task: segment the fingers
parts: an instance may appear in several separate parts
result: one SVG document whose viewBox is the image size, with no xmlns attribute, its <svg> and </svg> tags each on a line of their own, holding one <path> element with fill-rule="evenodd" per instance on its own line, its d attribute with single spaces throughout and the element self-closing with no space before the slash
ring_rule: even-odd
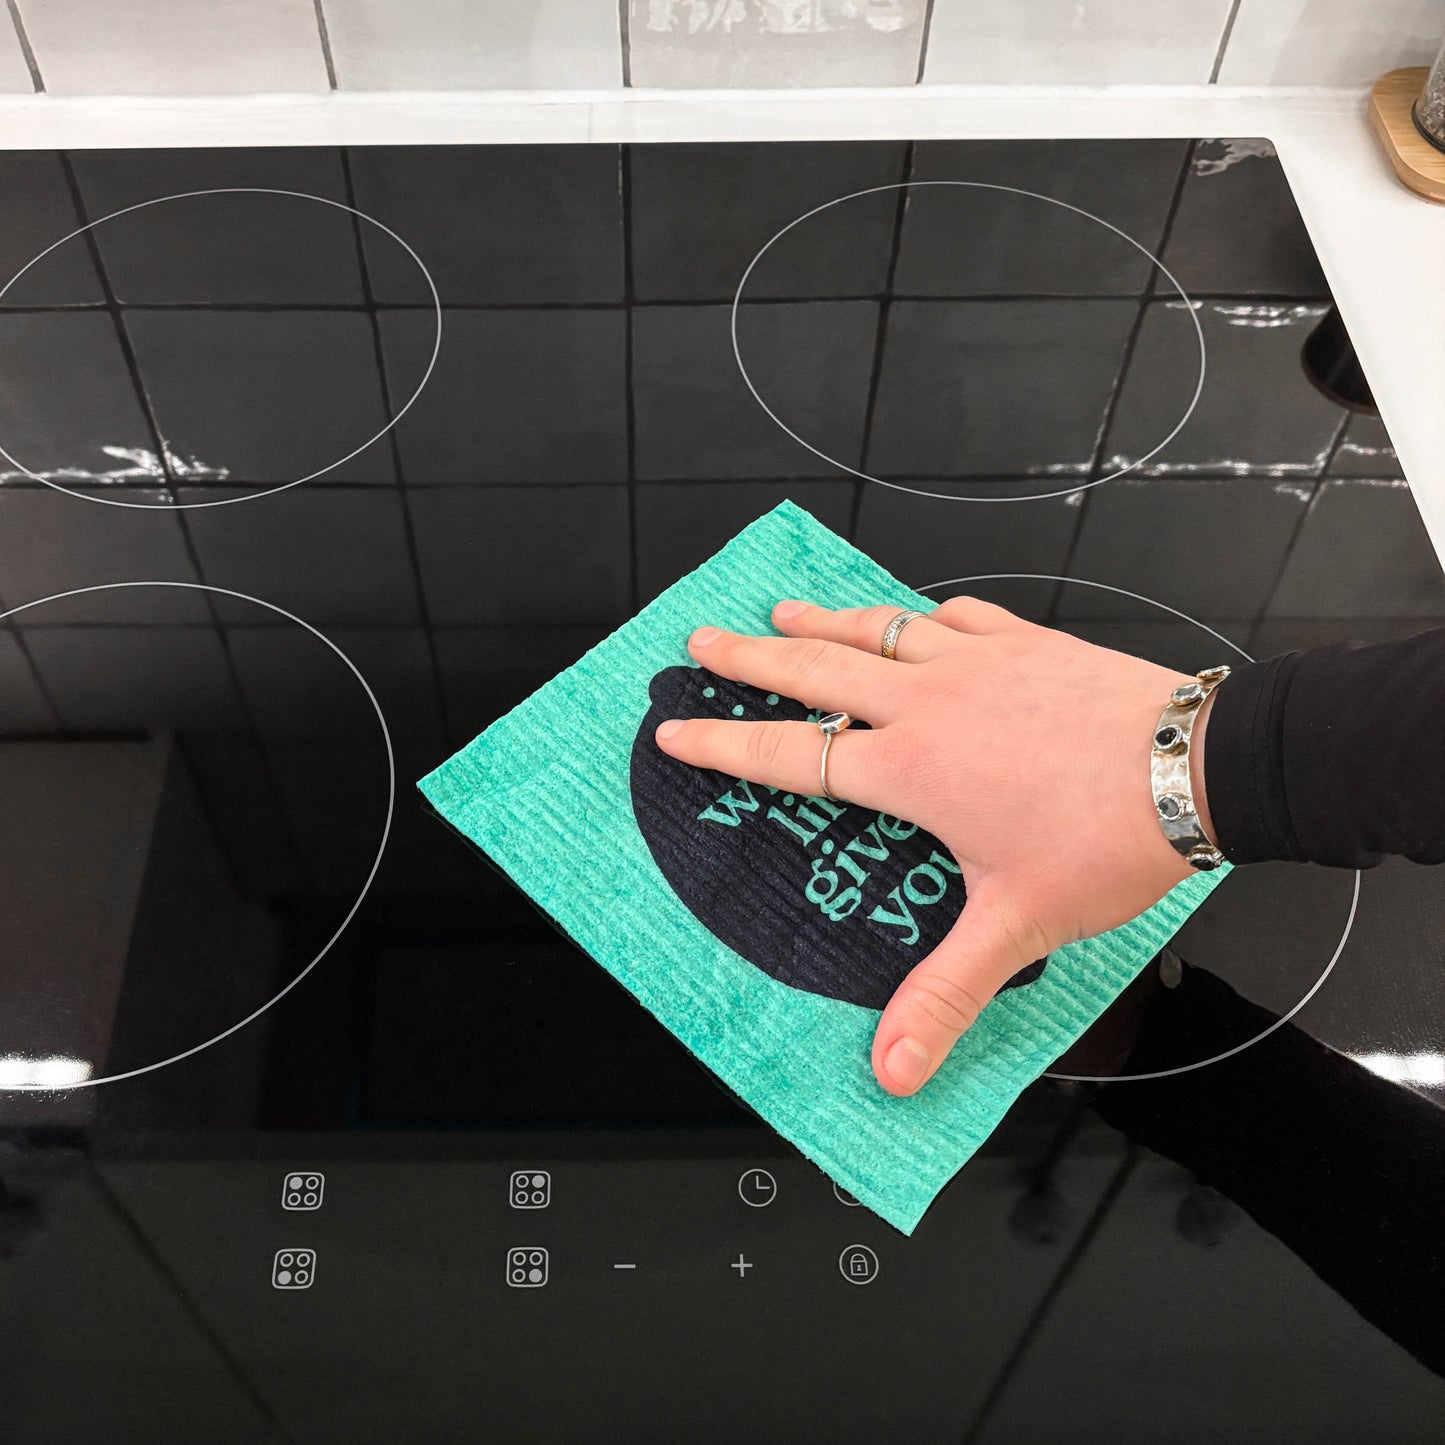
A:
<svg viewBox="0 0 1445 1445">
<path fill-rule="evenodd" d="M 895 606 L 879 606 L 864 608 L 830 609 L 794 602 L 782 602 L 773 609 L 773 623 L 790 636 L 824 639 L 881 657 L 882 638 L 888 625 L 901 609 Z M 910 620 L 898 635 L 894 660 L 912 663 L 925 661 L 963 643 L 957 629 L 940 624 L 930 614 Z"/>
<path fill-rule="evenodd" d="M 963 911 L 942 943 L 907 976 L 883 1011 L 872 1047 L 872 1066 L 879 1083 L 891 1094 L 903 1096 L 915 1093 L 936 1072 L 960 1036 L 972 1025 L 987 1002 L 1014 973 L 1048 951 L 1014 925 L 1008 907 L 982 884 L 971 893 Z"/>
<path fill-rule="evenodd" d="M 654 736 L 662 750 L 681 761 L 806 797 L 821 796 L 821 766 L 823 735 L 814 723 L 805 721 L 745 722 L 697 718 L 662 723 Z M 847 729 L 834 736 L 828 755 L 828 788 L 835 798 L 888 812 L 899 805 L 898 780 L 882 762 L 881 733 L 871 729 Z"/>
<path fill-rule="evenodd" d="M 830 710 L 844 710 L 873 724 L 885 723 L 902 711 L 898 670 L 889 662 L 824 639 L 759 637 L 704 627 L 691 634 L 688 645 L 690 654 L 704 666 L 721 676 L 801 701 L 807 706 Z"/>
</svg>

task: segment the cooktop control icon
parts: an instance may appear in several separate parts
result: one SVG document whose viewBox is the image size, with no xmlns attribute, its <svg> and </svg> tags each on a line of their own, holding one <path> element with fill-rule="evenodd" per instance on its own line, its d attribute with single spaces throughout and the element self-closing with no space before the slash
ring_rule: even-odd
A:
<svg viewBox="0 0 1445 1445">
<path fill-rule="evenodd" d="M 746 1204 L 756 1208 L 765 1207 L 773 1202 L 777 1193 L 777 1184 L 773 1175 L 765 1169 L 756 1168 L 747 1170 L 740 1176 L 737 1187 L 739 1195 Z"/>
<path fill-rule="evenodd" d="M 550 1203 L 551 1178 L 549 1171 L 533 1170 L 520 1170 L 512 1173 L 510 1182 L 509 1195 L 512 1207 L 518 1209 L 546 1209 Z"/>
<path fill-rule="evenodd" d="M 839 1269 L 844 1279 L 853 1284 L 860 1285 L 870 1284 L 878 1276 L 879 1262 L 875 1253 L 867 1245 L 853 1244 L 843 1250 L 839 1258 Z"/>
<path fill-rule="evenodd" d="M 294 1172 L 286 1175 L 283 1183 L 282 1208 L 289 1211 L 313 1211 L 319 1209 L 323 1202 L 325 1178 L 324 1174 L 313 1172 L 304 1173 Z"/>
<path fill-rule="evenodd" d="M 299 1290 L 311 1288 L 315 1275 L 316 1257 L 314 1250 L 301 1248 L 290 1248 L 278 1251 L 274 1258 L 272 1279 L 273 1287 L 283 1290 Z"/>
<path fill-rule="evenodd" d="M 506 1278 L 509 1286 L 515 1288 L 542 1288 L 549 1282 L 549 1250 L 539 1247 L 512 1247 L 507 1253 Z"/>
</svg>

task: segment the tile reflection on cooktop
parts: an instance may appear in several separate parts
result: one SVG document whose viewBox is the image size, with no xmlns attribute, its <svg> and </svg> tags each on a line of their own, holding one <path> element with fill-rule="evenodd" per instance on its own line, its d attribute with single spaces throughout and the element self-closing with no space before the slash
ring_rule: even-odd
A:
<svg viewBox="0 0 1445 1445">
<path fill-rule="evenodd" d="M 989 164 L 1000 159 L 998 146 L 973 157 L 986 179 L 915 174 L 888 187 L 840 196 L 794 216 L 761 246 L 741 275 L 730 325 L 738 369 L 758 405 L 802 450 L 868 481 L 951 476 L 1075 475 L 1091 487 L 1167 448 L 1192 417 L 1205 377 L 1205 340 L 1191 302 L 1155 255 L 1169 204 L 1147 211 L 1117 206 L 1114 213 L 1144 231 L 1145 241 L 1062 196 L 1027 189 L 1031 171 L 1005 181 Z M 810 243 L 826 253 L 832 235 L 854 235 L 860 205 L 875 206 L 880 190 L 896 200 L 895 255 L 879 316 L 867 430 L 856 462 L 849 438 L 831 439 L 795 396 L 799 379 L 827 373 L 828 364 L 795 339 L 779 344 L 760 296 L 768 294 L 781 249 Z M 1175 298 L 1171 339 L 1182 359 L 1168 374 L 1173 406 L 1166 404 L 1146 447 L 1135 457 L 1104 465 L 1100 445 L 1142 317 L 1141 301 L 1152 289 Z M 1181 153 L 1177 147 L 1154 156 L 1166 173 L 1177 174 Z M 1058 183 L 1057 156 L 1036 154 L 1042 173 Z M 918 267 L 920 249 L 945 269 Z M 996 264 L 999 257 L 1026 258 L 1025 267 Z M 925 287 L 925 295 L 909 295 L 910 277 Z M 1058 188 L 1077 195 L 1080 176 Z M 1033 460 L 1041 452 L 1052 459 L 1042 468 Z M 1062 495 L 1059 488 L 1022 497 Z"/>
<path fill-rule="evenodd" d="M 291 189 L 362 210 L 412 244 L 440 289 L 442 346 L 431 382 L 394 428 L 341 467 L 275 496 L 267 490 L 335 458 L 396 415 L 435 345 L 435 318 L 422 274 L 396 242 L 334 205 L 272 196 L 201 197 L 137 210 L 58 248 L 0 302 L 0 443 L 81 494 L 136 501 L 134 512 L 84 504 L 0 463 L 0 604 L 8 608 L 67 589 L 153 577 L 229 589 L 284 607 L 320 628 L 358 665 L 386 715 L 403 789 L 391 841 L 367 903 L 329 963 L 278 1010 L 289 1038 L 325 999 L 364 996 L 367 959 L 418 957 L 408 934 L 442 907 L 459 957 L 494 966 L 501 918 L 519 900 L 412 798 L 410 785 L 768 508 L 791 497 L 913 586 L 954 583 L 1034 618 L 1183 669 L 1219 661 L 1221 643 L 1168 606 L 1256 653 L 1334 637 L 1398 636 L 1445 619 L 1441 569 L 1379 419 L 1345 414 L 1313 389 L 1298 364 L 1299 345 L 1330 301 L 1277 161 L 1264 142 L 1140 142 L 968 142 L 124 152 L 0 159 L 32 206 L 0 230 L 0 255 L 15 268 L 67 230 L 160 195 L 233 186 Z M 161 795 L 204 817 L 217 842 L 194 853 L 281 937 L 279 977 L 313 957 L 373 856 L 381 742 L 363 730 L 356 681 L 301 629 L 241 599 L 181 590 L 83 593 L 0 629 L 0 716 L 14 745 L 170 747 Z M 1266 878 L 1267 909 L 1220 889 L 1196 936 L 1210 966 L 1289 1005 L 1320 974 L 1320 930 L 1338 927 L 1343 899 Z M 760 392 L 829 462 L 786 435 L 750 395 L 732 352 L 732 301 L 740 275 L 771 236 L 820 205 L 766 251 L 738 308 L 738 338 Z M 1200 405 L 1160 454 L 1122 480 L 1090 486 L 1158 445 L 1188 406 L 1198 373 L 1197 320 L 1209 347 Z M 1084 215 L 987 186 L 1034 190 L 1121 228 L 1139 249 Z M 1272 909 L 1280 940 L 1259 960 L 1257 916 Z M 1184 305 L 1144 252 L 1176 268 L 1192 299 Z M 216 1068 L 262 1041 L 210 1049 Z M 1388 994 L 1373 1038 L 1389 1042 Z"/>
<path fill-rule="evenodd" d="M 249 1025 L 181 1060 L 105 1088 L 0 1094 L 0 1271 L 29 1324 L 5 1402 L 17 1437 L 135 1434 L 320 1440 L 499 1433 L 583 1437 L 626 1384 L 642 1437 L 705 1416 L 722 1383 L 785 1381 L 791 1434 L 875 1438 L 897 1419 L 897 1390 L 839 1391 L 839 1358 L 873 1371 L 892 1299 L 898 1360 L 927 1387 L 965 1338 L 966 1380 L 933 1414 L 948 1439 L 1119 1433 L 1116 1379 L 1131 1381 L 1123 1412 L 1209 1439 L 1266 1410 L 1298 1434 L 1429 1436 L 1441 1387 L 1369 1321 L 1397 1308 L 1367 1243 L 1393 1239 L 1391 1284 L 1427 1275 L 1431 1234 L 1379 1163 L 1379 1124 L 1436 1107 L 1396 1087 L 1371 1110 L 1266 1107 L 1289 1094 L 1264 1049 L 1186 1076 L 1217 1154 L 1189 1154 L 1190 1109 L 1164 1100 L 1170 1164 L 1098 1115 L 1141 1088 L 1114 1084 L 1089 1103 L 1043 1082 L 1025 1093 L 911 1239 L 877 1237 L 880 1279 L 863 1291 L 838 1278 L 839 1249 L 878 1223 L 850 1208 L 493 865 L 427 811 L 411 783 L 560 671 L 760 513 L 788 497 L 935 598 L 965 589 L 1038 621 L 1178 669 L 1335 640 L 1398 637 L 1445 623 L 1445 578 L 1383 425 L 1325 401 L 1299 367 L 1299 345 L 1331 299 L 1272 147 L 1253 139 L 383 147 L 1 155 L 0 279 L 66 231 L 149 197 L 228 186 L 292 189 L 366 211 L 412 244 L 440 288 L 442 345 L 433 379 L 399 424 L 344 465 L 274 496 L 267 490 L 337 456 L 398 413 L 435 344 L 435 316 L 419 270 L 389 237 L 331 205 L 252 195 L 149 207 L 62 246 L 0 302 L 0 444 L 107 508 L 46 487 L 0 460 L 0 615 L 0 690 L 1 1076 L 124 1072 L 196 1047 L 289 990 Z M 1339 962 L 1275 1042 L 1305 1048 L 1297 1029 L 1412 1087 L 1440 1075 L 1445 901 L 1436 871 L 1394 862 L 1369 873 Z M 1237 869 L 1175 937 L 1180 954 L 1276 1017 L 1294 1009 L 1331 967 L 1355 897 L 1352 873 L 1279 864 Z M 1140 250 L 1060 207 L 976 188 L 891 189 L 823 211 L 770 248 L 738 321 L 759 389 L 821 451 L 915 491 L 868 483 L 790 439 L 751 397 L 732 352 L 731 299 L 747 262 L 795 216 L 854 191 L 936 179 L 1017 186 L 1082 207 L 1173 267 L 1191 298 L 1180 302 Z M 550 1288 L 512 1296 L 495 1264 L 519 1238 L 556 1246 Z M 513 1217 L 503 1185 L 519 1167 L 557 1169 L 551 1212 Z M 1198 374 L 1196 321 L 1210 344 L 1201 404 L 1146 468 L 1091 486 L 1157 445 L 1186 407 Z M 738 1173 L 777 1160 L 779 1206 L 741 1221 Z M 276 1252 L 295 1244 L 323 1256 L 314 1290 L 273 1291 Z M 328 1176 L 322 1213 L 285 1214 L 279 1185 L 300 1167 Z M 697 1241 L 758 1225 L 746 1281 Z M 1256 1194 L 1207 1190 L 1221 1160 L 1255 1173 Z M 687 1370 L 705 1300 L 717 1371 Z M 1324 1282 L 1342 1260 L 1387 1311 Z M 639 1348 L 675 1310 L 678 1357 Z M 799 1230 L 797 1259 L 775 1271 L 776 1228 Z M 908 1350 L 931 1307 L 938 1362 Z M 1416 1123 L 1398 1152 L 1412 1159 L 1439 1131 Z"/>
<path fill-rule="evenodd" d="M 3 455 L 16 473 L 92 502 L 136 508 L 148 505 L 139 494 L 101 495 L 82 484 L 139 478 L 295 485 L 317 477 L 384 482 L 396 479 L 389 449 L 374 446 L 410 408 L 431 376 L 440 342 L 441 307 L 426 266 L 399 234 L 340 198 L 278 186 L 236 185 L 235 163 L 212 163 L 230 184 L 159 193 L 151 189 L 177 166 L 124 153 L 106 163 L 90 156 L 80 166 L 110 209 L 55 237 L 0 285 L 6 302 L 55 289 L 56 258 L 87 251 L 100 274 L 110 315 L 25 313 L 4 319 L 20 377 L 0 415 Z M 377 231 L 412 267 L 411 290 L 431 322 L 431 342 L 389 392 L 378 365 L 380 341 L 375 314 L 365 308 L 369 280 L 358 250 L 363 230 Z M 38 392 L 68 398 L 72 416 L 88 418 L 78 434 L 61 411 L 33 406 Z M 170 495 L 163 504 L 196 508 L 253 500 L 264 491 L 182 501 Z M 36 430 L 29 418 L 44 411 L 52 426 Z M 331 158 L 332 182 L 342 180 L 341 167 Z M 172 273 L 158 258 L 177 257 Z"/>
<path fill-rule="evenodd" d="M 56 716 L 42 729 L 7 732 L 0 758 L 5 777 L 3 909 L 16 950 L 0 988 L 0 1056 L 52 1056 L 84 1061 L 78 1084 L 146 1072 L 215 1042 L 275 1001 L 315 964 L 354 913 L 375 874 L 390 825 L 395 781 L 386 726 L 368 685 L 345 655 L 306 624 L 253 600 L 243 621 L 222 625 L 207 611 L 183 624 L 170 604 L 178 591 L 207 605 L 217 594 L 199 584 L 100 584 L 86 595 L 88 621 L 64 620 L 42 600 L 2 615 L 43 684 Z M 249 797 L 211 785 L 237 752 L 260 749 L 262 762 Z M 274 904 L 287 893 L 324 895 L 330 903 L 304 924 L 277 914 Z M 246 861 L 257 848 L 295 861 L 260 894 Z M 327 792 L 325 827 L 308 837 L 308 801 L 319 783 Z M 289 644 L 258 671 L 255 647 L 281 633 Z M 299 774 L 284 765 L 296 755 L 304 760 Z"/>
</svg>

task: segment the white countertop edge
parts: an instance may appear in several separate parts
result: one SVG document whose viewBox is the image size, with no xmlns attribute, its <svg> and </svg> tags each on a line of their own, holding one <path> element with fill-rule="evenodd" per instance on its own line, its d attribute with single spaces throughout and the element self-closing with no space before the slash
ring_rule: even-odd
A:
<svg viewBox="0 0 1445 1445">
<path fill-rule="evenodd" d="M 0 148 L 99 148 L 226 145 L 321 145 L 823 139 L 1261 136 L 1273 139 L 1437 551 L 1445 559 L 1445 208 L 1416 197 L 1397 182 L 1365 119 L 1366 91 L 1222 87 L 919 87 L 902 89 L 425 93 L 155 97 L 0 96 Z"/>
</svg>

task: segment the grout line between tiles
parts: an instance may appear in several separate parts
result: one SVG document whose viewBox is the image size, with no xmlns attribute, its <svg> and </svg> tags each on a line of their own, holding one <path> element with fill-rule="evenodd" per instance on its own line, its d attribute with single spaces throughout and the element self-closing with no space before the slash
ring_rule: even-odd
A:
<svg viewBox="0 0 1445 1445">
<path fill-rule="evenodd" d="M 46 89 L 37 60 L 21 15 L 18 8 L 17 0 L 6 0 L 7 5 L 19 45 L 31 79 L 34 91 L 43 94 Z"/>
<path fill-rule="evenodd" d="M 110 278 L 94 229 L 85 229 L 82 239 L 98 278 L 104 300 L 95 310 L 104 311 L 110 316 L 138 408 L 145 422 L 161 474 L 154 483 L 167 493 L 173 503 L 177 500 L 176 481 L 171 469 L 169 451 L 142 377 L 137 356 L 124 321 L 123 311 Z M 61 167 L 78 225 L 89 227 L 90 219 L 69 151 L 59 152 Z"/>
<path fill-rule="evenodd" d="M 65 720 L 41 671 L 24 632 L 15 617 L 9 615 L 0 625 L 0 630 L 11 636 L 34 685 L 50 715 L 52 731 L 59 732 L 65 728 Z M 0 611 L 7 611 L 13 606 L 20 605 L 13 597 L 8 600 L 0 593 Z M 31 484 L 46 491 L 42 484 Z"/>
<path fill-rule="evenodd" d="M 934 12 L 935 0 L 926 0 L 924 14 L 921 28 L 919 56 L 914 85 L 919 85 L 923 84 L 929 40 L 931 33 L 931 25 Z"/>
<path fill-rule="evenodd" d="M 619 37 L 622 83 L 624 89 L 630 89 L 632 85 L 630 55 L 630 23 L 629 0 L 618 0 L 619 26 Z"/>
<path fill-rule="evenodd" d="M 329 31 L 323 7 L 323 0 L 313 0 L 319 40 L 330 88 L 334 92 L 338 90 L 338 79 L 329 37 Z"/>
<path fill-rule="evenodd" d="M 754 297 L 742 302 L 743 309 L 773 307 L 864 303 L 957 304 L 1072 303 L 1138 301 L 1138 293 L 1093 292 L 954 294 L 877 293 Z M 349 302 L 121 302 L 122 310 L 143 313 L 157 312 L 248 313 L 350 313 L 430 310 L 429 305 L 375 299 L 371 306 Z M 562 312 L 573 313 L 610 312 L 626 310 L 626 302 L 448 302 L 443 311 L 496 313 Z M 1329 297 L 1282 294 L 1190 291 L 1191 301 L 1328 307 Z M 104 301 L 61 304 L 0 304 L 0 315 L 61 314 L 106 310 Z M 731 306 L 731 297 L 634 299 L 633 307 L 645 310 L 723 308 Z"/>
<path fill-rule="evenodd" d="M 85 1170 L 104 1209 L 129 1239 L 135 1256 L 145 1261 L 156 1280 L 179 1309 L 194 1333 L 263 1422 L 271 1439 L 290 1443 L 295 1440 L 264 1393 L 246 1371 L 237 1355 L 220 1331 L 215 1327 L 190 1290 L 118 1194 L 94 1157 L 88 1153 L 84 1157 Z"/>
<path fill-rule="evenodd" d="M 1075 474 L 1007 473 L 944 476 L 888 473 L 884 480 L 907 485 L 957 487 L 987 498 L 990 491 L 1024 484 L 1047 485 L 1060 495 L 1081 489 L 1087 481 L 1087 470 Z M 638 476 L 637 487 L 809 486 L 816 485 L 850 486 L 861 479 L 822 470 L 811 474 L 740 474 L 732 476 Z M 407 492 L 479 490 L 486 491 L 557 491 L 627 486 L 626 479 L 562 480 L 406 481 Z M 1156 469 L 1152 466 L 1129 474 L 1131 478 L 1159 481 L 1237 481 L 1264 484 L 1290 481 L 1311 482 L 1319 475 L 1315 469 L 1281 472 L 1265 465 L 1258 470 L 1205 469 L 1176 472 Z M 189 492 L 275 491 L 277 480 L 227 477 L 182 479 L 181 486 Z M 68 484 L 69 491 L 132 494 L 166 489 L 163 480 L 150 477 L 118 482 L 76 481 Z M 328 492 L 381 492 L 397 489 L 399 483 L 329 479 L 323 484 Z M 0 481 L 0 492 L 51 491 L 55 488 L 26 477 Z M 175 509 L 157 505 L 156 511 Z"/>
<path fill-rule="evenodd" d="M 93 229 L 87 229 L 83 235 L 112 321 L 138 405 L 150 435 L 163 476 L 153 484 L 175 503 L 179 501 L 179 487 L 171 469 L 169 451 L 148 393 L 116 293 Z M 264 772 L 286 841 L 304 870 L 306 865 L 297 842 L 283 796 L 230 644 L 215 594 L 203 590 L 201 594 L 249 735 L 262 758 Z M 59 157 L 78 224 L 86 227 L 91 221 L 69 151 L 61 151 Z M 173 511 L 187 556 L 197 581 L 205 584 L 207 576 L 185 509 Z M 223 834 L 202 797 L 218 848 L 227 856 Z M 233 878 L 239 882 L 239 875 L 232 861 Z"/>
<path fill-rule="evenodd" d="M 1218 80 L 1240 8 L 1241 0 L 1233 0 L 1220 37 L 1208 82 L 1211 86 L 1217 84 Z"/>
<path fill-rule="evenodd" d="M 1090 1215 L 1020 1332 L 1012 1350 L 1000 1369 L 962 1441 L 962 1445 L 975 1445 L 1025 1359 L 1031 1346 L 1080 1263 L 1111 1214 L 1139 1161 L 1138 1146 L 1131 1140 L 1125 1142 L 1123 1159 L 1109 1180 Z"/>
<path fill-rule="evenodd" d="M 1346 411 L 1326 451 L 1318 476 L 1322 481 L 1331 477 L 1331 470 L 1348 432 L 1353 413 Z"/>
<path fill-rule="evenodd" d="M 1295 549 L 1329 479 L 1328 472 L 1346 433 L 1351 417 L 1350 411 L 1344 411 L 1325 454 L 1319 473 L 1312 481 L 1310 495 L 1300 511 L 1290 536 L 1283 550 L 1279 564 L 1259 609 L 1250 625 L 1249 635 L 1252 647 L 1256 631 L 1266 619 L 1287 571 Z"/>
<path fill-rule="evenodd" d="M 1153 300 L 1157 269 L 1151 267 L 1136 301 L 1136 313 L 1127 337 L 1116 375 L 1101 418 L 1086 483 L 1094 482 L 1104 475 L 1108 438 L 1113 426 L 1144 321 Z M 1162 261 L 1188 179 L 1195 150 L 1195 141 L 1186 143 L 1183 157 L 1157 243 L 1150 253 Z M 1061 577 L 1070 578 L 1096 486 L 1088 486 L 1083 492 L 1073 531 L 1060 568 Z M 1067 582 L 1055 583 L 1054 593 L 1043 620 L 1047 625 L 1056 625 Z"/>
<path fill-rule="evenodd" d="M 51 715 L 54 730 L 58 732 L 65 728 L 65 720 L 32 652 L 25 634 L 14 618 L 7 618 L 4 626 L 7 633 L 12 636 L 41 698 Z"/>
<path fill-rule="evenodd" d="M 865 403 L 863 429 L 859 445 L 857 466 L 860 471 L 867 472 L 874 427 L 876 406 L 884 361 L 888 321 L 893 300 L 892 291 L 901 249 L 901 241 L 909 194 L 907 183 L 912 179 L 915 156 L 915 142 L 906 143 L 902 156 L 900 180 L 903 184 L 897 193 L 888 264 L 882 293 L 877 300 L 878 310 L 871 369 Z M 861 477 L 854 477 L 846 539 L 853 543 L 857 535 L 864 488 L 872 484 Z"/>
<path fill-rule="evenodd" d="M 396 481 L 395 491 L 399 494 L 403 532 L 420 621 L 426 640 L 436 714 L 446 744 L 450 744 L 451 730 L 438 650 L 424 585 L 397 426 L 386 430 L 386 442 Z M 349 149 L 342 147 L 339 156 L 347 205 L 353 210 L 350 218 L 359 274 L 372 334 L 374 357 L 384 414 L 389 418 L 394 415 L 394 404 L 386 361 L 386 354 L 364 242 Z"/>
<path fill-rule="evenodd" d="M 618 169 L 622 238 L 625 319 L 623 369 L 626 439 L 626 477 L 628 528 L 630 613 L 635 613 L 641 606 L 640 566 L 637 519 L 637 415 L 634 370 L 635 349 L 634 340 L 635 287 L 632 218 L 632 195 L 631 148 L 624 145 L 619 147 Z"/>
</svg>

